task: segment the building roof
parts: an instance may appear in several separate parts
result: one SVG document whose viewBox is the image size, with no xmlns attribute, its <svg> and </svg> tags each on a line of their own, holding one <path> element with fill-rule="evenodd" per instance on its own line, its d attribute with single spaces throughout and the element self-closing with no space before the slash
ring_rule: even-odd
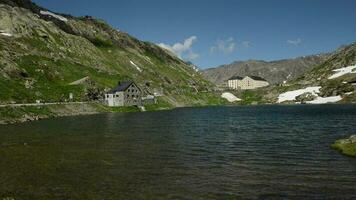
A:
<svg viewBox="0 0 356 200">
<path fill-rule="evenodd" d="M 232 76 L 232 77 L 227 80 L 242 80 L 243 78 L 239 76 Z"/>
<path fill-rule="evenodd" d="M 117 87 L 109 91 L 108 94 L 115 94 L 113 93 L 124 91 L 133 84 L 135 83 L 132 81 L 127 81 L 129 82 L 125 82 L 119 83 Z"/>
<path fill-rule="evenodd" d="M 247 76 L 254 80 L 259 81 L 268 81 L 263 78 L 256 76 Z M 242 77 L 238 76 L 234 76 L 228 79 L 229 80 L 241 80 L 244 78 Z"/>
<path fill-rule="evenodd" d="M 263 78 L 258 76 L 249 76 L 251 79 L 259 81 L 268 81 Z"/>
</svg>

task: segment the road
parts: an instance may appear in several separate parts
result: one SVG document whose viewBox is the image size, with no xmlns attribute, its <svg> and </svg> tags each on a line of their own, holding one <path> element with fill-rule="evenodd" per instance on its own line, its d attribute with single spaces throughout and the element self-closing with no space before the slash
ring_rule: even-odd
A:
<svg viewBox="0 0 356 200">
<path fill-rule="evenodd" d="M 90 102 L 54 102 L 52 103 L 34 103 L 18 104 L 4 104 L 0 105 L 0 108 L 7 107 L 19 107 L 36 106 L 40 106 L 57 105 L 62 105 L 79 104 L 85 104 Z"/>
</svg>

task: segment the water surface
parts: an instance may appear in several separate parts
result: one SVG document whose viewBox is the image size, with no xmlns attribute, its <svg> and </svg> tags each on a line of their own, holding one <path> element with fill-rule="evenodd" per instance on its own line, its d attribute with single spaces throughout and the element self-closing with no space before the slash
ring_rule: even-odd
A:
<svg viewBox="0 0 356 200">
<path fill-rule="evenodd" d="M 356 132 L 356 105 L 331 105 L 309 106 L 269 106 L 186 108 L 169 111 L 122 114 L 109 114 L 53 119 L 15 125 L 0 126 L 0 197 L 12 197 L 19 199 L 199 199 L 356 199 L 356 159 L 344 156 L 328 147 L 335 140 Z"/>
</svg>

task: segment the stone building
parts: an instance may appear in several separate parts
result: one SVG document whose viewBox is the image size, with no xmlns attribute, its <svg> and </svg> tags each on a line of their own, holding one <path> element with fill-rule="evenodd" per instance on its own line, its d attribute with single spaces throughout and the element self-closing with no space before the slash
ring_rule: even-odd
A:
<svg viewBox="0 0 356 200">
<path fill-rule="evenodd" d="M 266 80 L 260 77 L 256 76 L 247 76 L 243 78 L 239 76 L 232 76 L 228 81 L 228 88 L 232 89 L 236 89 L 247 90 L 254 89 L 262 87 L 268 86 L 269 84 Z"/>
<path fill-rule="evenodd" d="M 111 107 L 130 106 L 141 106 L 142 104 L 142 92 L 140 88 L 132 81 L 128 81 L 130 82 L 125 82 L 119 83 L 117 87 L 111 90 L 105 94 L 105 101 L 107 105 Z"/>
</svg>

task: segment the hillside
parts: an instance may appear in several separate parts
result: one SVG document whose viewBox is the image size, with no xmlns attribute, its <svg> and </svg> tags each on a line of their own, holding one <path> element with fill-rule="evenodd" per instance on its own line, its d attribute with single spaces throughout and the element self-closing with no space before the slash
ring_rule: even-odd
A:
<svg viewBox="0 0 356 200">
<path fill-rule="evenodd" d="M 308 103 L 312 104 L 329 103 L 356 103 L 356 43 L 354 43 L 337 50 L 328 56 L 325 62 L 310 69 L 301 75 L 296 79 L 282 86 L 271 86 L 266 88 L 262 88 L 251 92 L 250 96 L 253 96 L 253 101 L 261 103 Z"/>
<path fill-rule="evenodd" d="M 259 76 L 265 78 L 270 84 L 282 83 L 285 81 L 290 81 L 296 78 L 302 74 L 309 69 L 320 64 L 325 61 L 327 54 L 321 54 L 319 55 L 309 56 L 292 59 L 288 59 L 268 62 L 266 61 L 255 60 L 243 61 L 237 61 L 227 65 L 224 65 L 214 68 L 207 69 L 202 72 L 204 77 L 208 80 L 217 84 L 221 84 L 225 82 L 231 77 L 235 75 L 243 76 L 252 75 Z"/>
<path fill-rule="evenodd" d="M 219 96 L 214 94 L 210 91 L 213 85 L 202 78 L 200 74 L 188 64 L 178 58 L 171 53 L 149 42 L 144 42 L 114 28 L 103 21 L 90 16 L 78 17 L 56 13 L 40 7 L 28 0 L 0 0 L 0 104 L 17 103 L 32 103 L 38 100 L 45 102 L 67 101 L 69 93 L 73 93 L 75 101 L 97 100 L 106 91 L 116 86 L 118 81 L 133 80 L 148 94 L 157 91 L 163 92 L 163 96 L 159 100 L 172 107 L 183 106 L 218 104 L 222 101 Z"/>
</svg>

